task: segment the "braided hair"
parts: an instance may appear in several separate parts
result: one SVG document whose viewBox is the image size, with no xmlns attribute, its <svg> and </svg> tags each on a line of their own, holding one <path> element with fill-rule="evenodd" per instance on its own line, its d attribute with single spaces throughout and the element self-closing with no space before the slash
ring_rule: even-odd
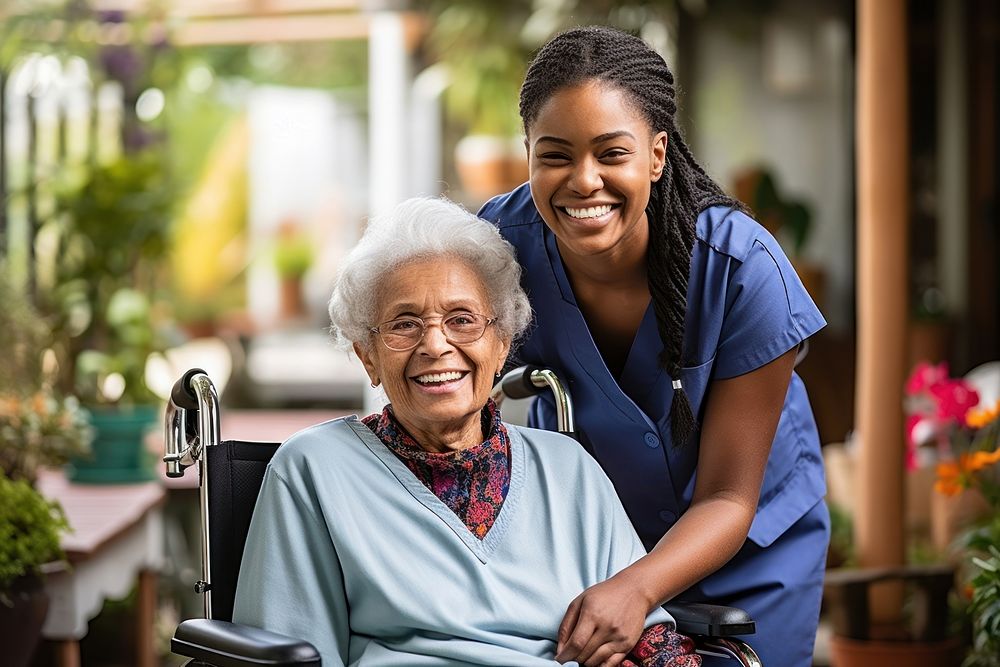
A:
<svg viewBox="0 0 1000 667">
<path fill-rule="evenodd" d="M 663 345 L 658 361 L 674 380 L 674 391 L 670 414 L 674 443 L 684 445 L 697 428 L 688 397 L 678 382 L 683 361 L 683 339 L 691 256 L 696 238 L 695 227 L 698 214 L 708 206 L 725 205 L 743 210 L 742 204 L 725 194 L 697 162 L 684 141 L 675 121 L 676 106 L 673 74 L 661 56 L 641 39 L 614 28 L 591 26 L 571 29 L 558 35 L 541 48 L 529 65 L 520 93 L 519 108 L 526 135 L 547 101 L 558 91 L 594 80 L 619 88 L 646 120 L 654 134 L 664 130 L 668 135 L 665 167 L 662 177 L 653 184 L 646 212 L 650 229 L 647 268 L 650 291 L 660 339 Z"/>
</svg>

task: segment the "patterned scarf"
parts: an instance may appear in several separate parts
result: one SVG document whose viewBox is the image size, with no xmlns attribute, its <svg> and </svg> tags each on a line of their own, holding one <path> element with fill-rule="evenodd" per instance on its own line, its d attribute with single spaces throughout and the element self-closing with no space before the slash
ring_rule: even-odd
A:
<svg viewBox="0 0 1000 667">
<path fill-rule="evenodd" d="M 389 404 L 381 413 L 367 416 L 361 420 L 408 468 L 429 490 L 452 510 L 478 539 L 482 540 L 493 525 L 509 489 L 510 477 L 509 437 L 501 421 L 500 410 L 490 399 L 481 414 L 483 432 L 489 434 L 486 440 L 478 445 L 454 452 L 432 452 L 424 450 L 396 419 Z"/>
</svg>

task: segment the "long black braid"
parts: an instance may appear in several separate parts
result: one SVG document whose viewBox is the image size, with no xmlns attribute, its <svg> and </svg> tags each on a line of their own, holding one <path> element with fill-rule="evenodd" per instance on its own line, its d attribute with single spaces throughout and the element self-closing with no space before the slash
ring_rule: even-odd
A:
<svg viewBox="0 0 1000 667">
<path fill-rule="evenodd" d="M 612 85 L 623 91 L 648 122 L 653 133 L 666 131 L 668 135 L 666 159 L 663 175 L 652 187 L 647 212 L 650 229 L 650 244 L 647 259 L 650 292 L 663 349 L 658 362 L 676 382 L 684 362 L 683 340 L 691 257 L 696 238 L 695 227 L 698 214 L 708 206 L 723 205 L 743 209 L 742 204 L 725 194 L 693 157 L 675 122 L 676 107 L 673 74 L 661 56 L 639 38 L 613 28 L 593 26 L 572 29 L 557 35 L 538 52 L 529 66 L 520 94 L 520 113 L 526 134 L 545 103 L 559 90 L 593 80 Z M 697 426 L 688 397 L 682 387 L 675 390 L 670 410 L 673 439 L 678 446 L 690 440 Z"/>
</svg>

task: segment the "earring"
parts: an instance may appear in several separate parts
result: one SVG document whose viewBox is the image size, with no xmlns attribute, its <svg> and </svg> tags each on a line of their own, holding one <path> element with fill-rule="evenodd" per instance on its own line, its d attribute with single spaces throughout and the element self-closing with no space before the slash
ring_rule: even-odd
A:
<svg viewBox="0 0 1000 667">
<path fill-rule="evenodd" d="M 498 370 L 495 374 L 495 377 L 499 378 L 500 376 L 501 378 L 501 371 Z"/>
<path fill-rule="evenodd" d="M 373 388 L 374 389 L 378 387 L 379 381 L 377 377 L 373 382 L 370 383 L 372 389 Z"/>
</svg>

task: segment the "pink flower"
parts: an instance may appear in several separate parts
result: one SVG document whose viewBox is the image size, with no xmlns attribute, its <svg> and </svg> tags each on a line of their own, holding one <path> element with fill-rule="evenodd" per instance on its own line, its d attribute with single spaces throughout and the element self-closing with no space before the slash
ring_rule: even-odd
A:
<svg viewBox="0 0 1000 667">
<path fill-rule="evenodd" d="M 979 403 L 979 396 L 975 389 L 968 383 L 960 379 L 946 379 L 938 382 L 929 387 L 929 392 L 937 400 L 937 418 L 945 420 L 953 420 L 961 424 L 965 423 L 966 413 Z"/>
<path fill-rule="evenodd" d="M 941 382 L 948 380 L 949 376 L 948 363 L 944 362 L 934 365 L 927 362 L 920 362 L 915 367 L 907 381 L 906 386 L 906 393 L 912 396 L 931 389 L 935 385 Z"/>
<path fill-rule="evenodd" d="M 912 414 L 907 416 L 906 421 L 906 435 L 905 466 L 906 470 L 911 471 L 917 469 L 916 454 L 916 448 L 921 443 L 917 429 L 925 420 L 920 415 Z"/>
</svg>

